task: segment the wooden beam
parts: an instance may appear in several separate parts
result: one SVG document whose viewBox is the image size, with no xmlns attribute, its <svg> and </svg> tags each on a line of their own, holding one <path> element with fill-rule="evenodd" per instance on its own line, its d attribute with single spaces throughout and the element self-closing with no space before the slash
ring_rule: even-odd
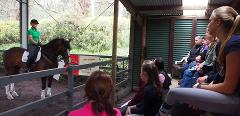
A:
<svg viewBox="0 0 240 116">
<path fill-rule="evenodd" d="M 146 46 L 146 22 L 147 24 L 146 18 L 143 19 L 142 32 L 142 40 L 141 44 L 142 42 L 141 47 L 141 52 L 142 50 L 141 55 L 141 64 L 142 64 L 145 58 Z"/>
<path fill-rule="evenodd" d="M 191 19 L 195 18 L 200 19 L 209 19 L 209 17 L 207 16 L 165 16 L 156 15 L 152 16 L 148 16 L 149 18 L 154 19 L 168 19 L 172 18 L 181 19 Z"/>
<path fill-rule="evenodd" d="M 168 62 L 168 70 L 172 75 L 172 71 L 173 59 L 173 54 L 174 40 L 174 36 L 175 28 L 176 18 L 171 18 L 170 22 L 171 20 L 170 29 L 170 40 L 169 47 Z"/>
<path fill-rule="evenodd" d="M 129 66 L 128 64 L 130 71 L 128 72 L 129 84 L 131 88 L 132 91 L 133 88 L 133 78 L 137 78 L 135 77 L 133 77 L 133 64 L 134 54 L 133 56 L 134 52 L 134 48 L 135 36 L 135 27 L 136 23 L 133 19 L 133 17 L 131 17 L 130 30 L 130 42 L 129 46 L 130 44 L 129 49 Z"/>
<path fill-rule="evenodd" d="M 141 16 L 139 14 L 137 10 L 134 5 L 129 1 L 131 0 L 120 0 L 120 1 L 125 7 L 137 22 L 141 27 L 143 24 L 143 20 Z"/>
<path fill-rule="evenodd" d="M 116 71 L 117 65 L 116 67 L 117 63 L 117 38 L 118 26 L 118 22 L 119 6 L 119 0 L 114 0 L 114 13 L 113 28 L 113 37 L 112 52 L 112 75 L 113 85 L 116 85 L 115 84 L 116 82 L 116 75 L 117 77 Z M 114 91 L 113 94 L 113 103 L 115 104 L 114 96 L 115 90 L 115 86 L 114 87 L 113 90 Z"/>
<path fill-rule="evenodd" d="M 195 38 L 196 34 L 197 22 L 197 18 L 193 18 L 192 21 L 192 32 L 191 36 L 192 34 L 191 39 L 191 48 L 195 43 L 195 41 L 193 40 L 196 40 L 192 38 Z"/>
<path fill-rule="evenodd" d="M 139 11 L 156 10 L 203 10 L 210 9 L 214 9 L 220 6 L 223 6 L 221 5 L 211 5 L 207 6 L 143 6 L 137 7 L 135 8 Z"/>
</svg>

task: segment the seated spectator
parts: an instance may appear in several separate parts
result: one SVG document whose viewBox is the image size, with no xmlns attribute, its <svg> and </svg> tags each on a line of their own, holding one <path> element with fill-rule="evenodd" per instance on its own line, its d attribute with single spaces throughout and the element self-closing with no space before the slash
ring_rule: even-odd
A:
<svg viewBox="0 0 240 116">
<path fill-rule="evenodd" d="M 204 37 L 202 37 L 202 42 L 203 46 L 202 44 L 199 54 L 200 55 L 204 57 L 206 57 L 206 54 L 208 50 L 209 46 L 209 44 L 212 42 L 210 41 Z"/>
<path fill-rule="evenodd" d="M 187 60 L 189 61 L 187 63 L 189 64 L 193 61 L 195 61 L 195 58 L 199 55 L 202 44 L 202 37 L 200 36 L 196 36 L 195 39 L 195 45 L 191 48 L 189 56 Z"/>
<path fill-rule="evenodd" d="M 85 90 L 85 96 L 87 97 L 88 101 L 83 107 L 77 110 L 73 111 L 72 111 L 67 115 L 70 116 L 121 116 L 121 114 L 119 110 L 115 108 L 113 108 L 113 103 L 112 105 L 113 99 L 112 101 L 113 83 L 111 77 L 105 73 L 101 71 L 96 71 L 91 74 L 86 83 Z"/>
<path fill-rule="evenodd" d="M 204 37 L 198 36 L 197 36 L 193 39 L 195 39 L 195 44 L 191 49 L 189 53 L 189 57 L 188 55 L 187 61 L 183 66 L 179 66 L 176 64 L 173 65 L 174 70 L 177 70 L 182 73 L 179 75 L 179 78 L 182 78 L 183 74 L 183 72 L 187 69 L 189 64 L 193 61 L 194 61 L 196 57 L 200 54 L 200 50 L 202 49 L 201 45 L 202 47 L 202 40 L 203 42 L 202 38 Z"/>
<path fill-rule="evenodd" d="M 166 90 L 168 90 L 171 84 L 171 79 L 168 75 L 165 69 L 164 68 L 164 62 L 162 58 L 161 57 L 154 60 L 156 67 L 157 65 L 159 75 L 159 79 L 162 85 L 163 85 L 163 89 Z"/>
<path fill-rule="evenodd" d="M 168 75 L 164 68 L 164 62 L 162 58 L 161 57 L 153 60 L 155 64 L 157 67 L 159 75 L 159 80 L 162 85 L 163 85 L 162 89 L 163 87 L 163 91 L 164 93 L 162 94 L 166 93 L 169 89 L 170 84 L 171 86 L 171 79 Z M 139 84 L 139 88 L 135 95 L 134 96 L 128 103 L 126 106 L 122 106 L 121 111 L 123 116 L 124 114 L 125 116 L 126 111 L 128 106 L 133 106 L 139 103 L 140 103 L 143 98 L 144 94 L 144 88 L 146 84 L 142 79 L 140 79 Z"/>
<path fill-rule="evenodd" d="M 213 72 L 213 65 L 216 60 L 216 51 L 215 53 L 216 45 L 217 43 L 215 38 L 212 35 L 211 36 L 207 30 L 205 37 L 205 38 L 211 42 L 209 45 L 209 48 L 207 52 L 205 57 L 205 61 L 203 63 L 199 64 L 198 68 L 194 75 L 193 76 L 193 77 L 198 78 L 203 76 L 209 73 L 209 75 L 212 70 Z"/>
<path fill-rule="evenodd" d="M 215 37 L 213 35 L 209 35 L 211 34 L 207 31 L 205 37 L 205 38 L 211 42 L 209 45 L 208 51 L 207 51 L 205 59 L 206 59 L 200 66 L 203 71 L 204 71 L 203 73 L 205 74 L 211 71 L 213 67 L 214 62 L 216 59 L 216 53 L 215 51 L 217 42 L 216 41 Z"/>
<path fill-rule="evenodd" d="M 157 67 L 156 66 L 153 61 L 147 60 L 145 60 L 142 65 L 141 72 L 141 78 L 142 80 L 145 84 L 144 91 L 143 89 L 144 94 L 143 98 L 139 104 L 132 106 L 128 106 L 127 110 L 126 111 L 126 115 L 135 114 L 142 114 L 146 116 L 155 116 L 162 103 L 162 85 L 159 80 L 158 71 Z"/>
<path fill-rule="evenodd" d="M 213 82 L 214 78 L 218 77 L 219 73 L 218 74 L 219 70 L 219 66 L 217 60 L 215 60 L 213 66 L 213 70 L 208 73 L 207 74 L 203 76 L 198 78 L 197 81 L 197 83 L 209 83 Z M 218 57 L 218 53 L 220 48 L 220 42 L 217 42 L 216 48 L 215 51 L 216 57 Z M 223 81 L 220 82 L 222 82 L 224 81 L 221 79 L 219 79 Z"/>
<path fill-rule="evenodd" d="M 171 113 L 171 110 L 174 105 L 178 103 L 184 103 L 199 109 L 202 110 L 213 113 L 217 113 L 219 115 L 239 115 L 240 99 L 239 94 L 240 96 L 240 87 L 239 89 L 240 81 L 240 74 L 239 70 L 240 62 L 240 35 L 235 35 L 238 33 L 240 26 L 240 17 L 236 11 L 231 7 L 227 6 L 223 6 L 213 10 L 213 11 L 210 17 L 210 21 L 208 25 L 208 30 L 210 34 L 215 36 L 220 39 L 221 45 L 219 52 L 218 61 L 220 68 L 219 76 L 224 78 L 223 82 L 210 84 L 208 85 L 203 85 L 199 84 L 197 88 L 178 88 L 170 89 L 167 97 L 160 109 L 161 116 L 165 116 Z"/>
<path fill-rule="evenodd" d="M 183 78 L 180 82 L 180 87 L 191 87 L 195 84 L 198 77 L 194 77 L 194 74 L 197 70 L 199 64 L 203 62 L 204 62 L 205 59 L 204 56 L 200 55 L 198 56 L 197 56 L 195 61 L 189 64 L 189 66 L 184 72 Z"/>
</svg>

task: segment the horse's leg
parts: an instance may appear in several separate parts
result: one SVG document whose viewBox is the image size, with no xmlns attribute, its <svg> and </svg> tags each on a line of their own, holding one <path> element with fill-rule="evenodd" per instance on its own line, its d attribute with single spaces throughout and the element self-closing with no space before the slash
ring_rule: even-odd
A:
<svg viewBox="0 0 240 116">
<path fill-rule="evenodd" d="M 6 94 L 8 99 L 10 100 L 14 99 L 10 92 L 10 85 L 9 84 L 5 86 Z"/>
<path fill-rule="evenodd" d="M 41 99 L 44 99 L 45 97 L 45 93 L 46 83 L 47 77 L 43 77 L 41 78 L 42 82 L 42 86 L 41 95 Z"/>
<path fill-rule="evenodd" d="M 15 90 L 14 85 L 14 83 L 10 83 L 10 91 L 13 97 L 14 95 L 14 97 L 18 96 L 18 95 Z"/>
<path fill-rule="evenodd" d="M 53 77 L 51 76 L 49 76 L 48 79 L 48 85 L 47 92 L 47 96 L 51 96 L 51 89 L 52 81 Z"/>
</svg>

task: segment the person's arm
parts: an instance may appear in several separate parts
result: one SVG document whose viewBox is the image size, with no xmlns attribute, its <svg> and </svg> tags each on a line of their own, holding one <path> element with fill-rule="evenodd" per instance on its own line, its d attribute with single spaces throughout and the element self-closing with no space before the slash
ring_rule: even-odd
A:
<svg viewBox="0 0 240 116">
<path fill-rule="evenodd" d="M 28 35 L 28 39 L 31 43 L 36 45 L 37 43 L 33 40 L 32 35 Z"/>
<path fill-rule="evenodd" d="M 45 41 L 48 42 L 48 39 L 44 33 L 43 35 L 41 35 L 39 39 L 39 43 L 42 43 L 43 40 L 47 40 Z"/>
<path fill-rule="evenodd" d="M 236 90 L 240 80 L 240 70 L 239 72 L 240 61 L 239 56 L 240 58 L 240 52 L 230 52 L 226 57 L 226 68 L 225 79 L 223 83 L 208 85 L 201 85 L 201 87 L 200 88 L 214 91 L 219 92 L 225 94 L 233 94 Z"/>
<path fill-rule="evenodd" d="M 144 95 L 143 99 L 140 103 L 135 106 L 137 107 L 131 108 L 131 114 L 143 114 L 149 110 L 150 106 L 152 106 L 154 102 L 155 102 L 153 98 L 154 98 L 154 92 L 153 88 L 152 88 L 148 86 L 148 88 L 147 86 L 144 90 Z"/>
</svg>

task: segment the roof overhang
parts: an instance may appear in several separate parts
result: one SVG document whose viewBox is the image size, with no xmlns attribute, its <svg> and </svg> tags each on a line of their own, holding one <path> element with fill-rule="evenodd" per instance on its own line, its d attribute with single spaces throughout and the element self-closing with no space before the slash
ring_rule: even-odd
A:
<svg viewBox="0 0 240 116">
<path fill-rule="evenodd" d="M 157 16 L 155 15 L 162 16 L 182 16 L 183 14 L 183 10 L 205 10 L 205 15 L 208 16 L 211 14 L 212 10 L 218 7 L 226 5 L 231 6 L 237 10 L 238 12 L 239 10 L 239 8 L 240 0 L 208 0 L 208 2 L 207 6 L 183 6 L 183 1 L 181 0 L 120 0 L 126 8 L 132 15 L 137 16 Z M 194 0 L 197 2 L 199 2 L 199 0 Z"/>
</svg>

